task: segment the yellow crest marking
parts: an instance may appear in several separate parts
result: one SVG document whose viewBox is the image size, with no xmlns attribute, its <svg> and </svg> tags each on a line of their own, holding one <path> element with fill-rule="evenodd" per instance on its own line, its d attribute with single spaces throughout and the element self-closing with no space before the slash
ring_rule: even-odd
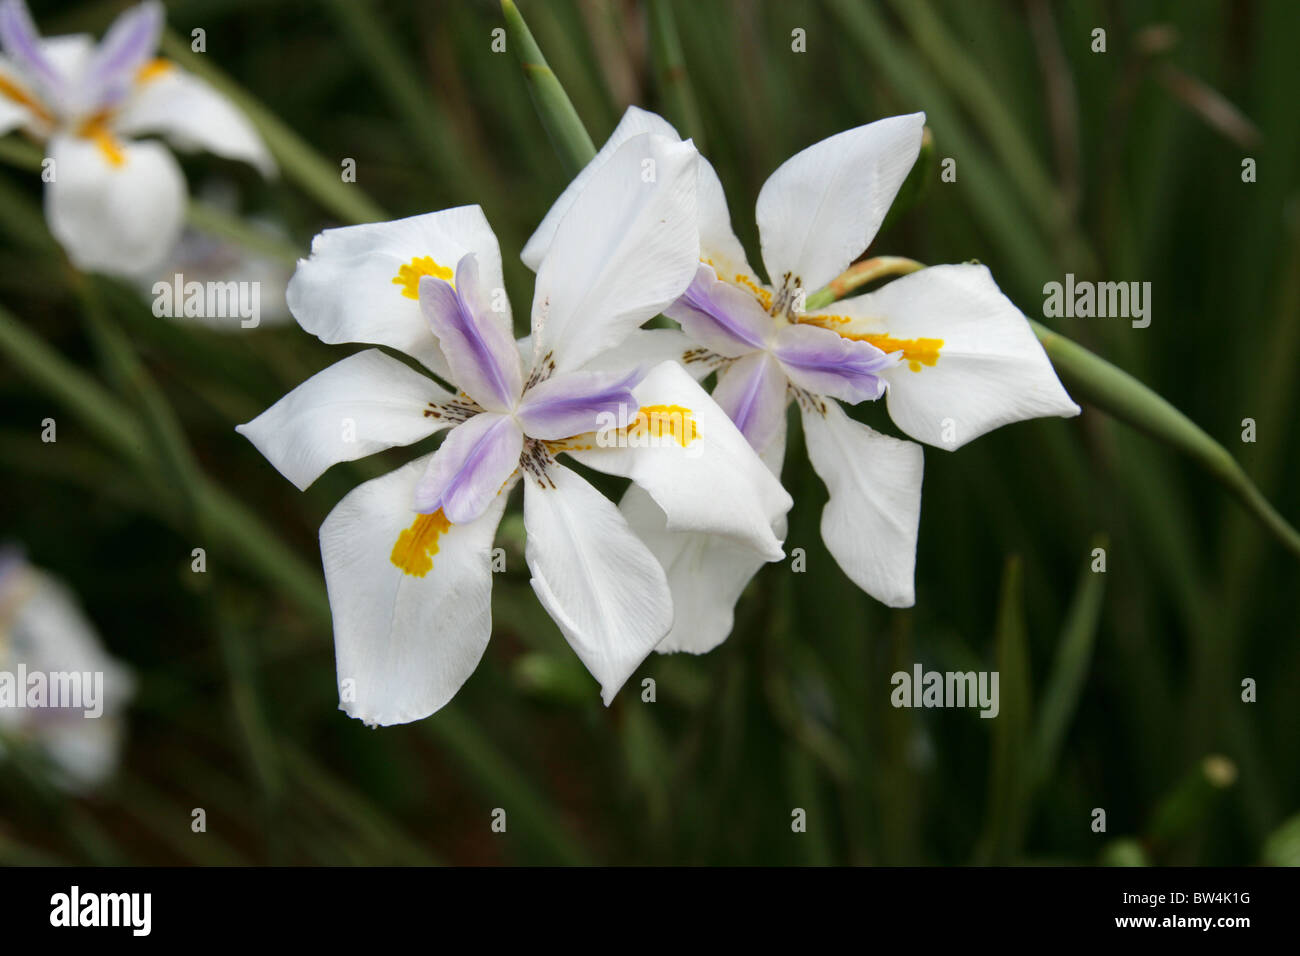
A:
<svg viewBox="0 0 1300 956">
<path fill-rule="evenodd" d="M 920 372 L 922 365 L 933 367 L 937 364 L 944 341 L 938 338 L 899 339 L 883 333 L 865 333 L 853 334 L 840 332 L 842 336 L 854 340 L 866 341 L 887 353 L 902 351 L 904 359 L 912 372 Z"/>
<path fill-rule="evenodd" d="M 41 102 L 19 85 L 0 73 L 0 95 L 27 108 L 44 122 L 52 122 L 52 116 Z"/>
<path fill-rule="evenodd" d="M 392 283 L 402 287 L 402 295 L 413 300 L 419 300 L 418 288 L 420 279 L 426 275 L 448 281 L 452 280 L 454 273 L 452 269 L 442 266 L 429 256 L 411 258 L 410 263 L 401 265 L 397 276 L 392 279 Z"/>
<path fill-rule="evenodd" d="M 440 536 L 451 528 L 451 524 L 440 509 L 430 514 L 419 514 L 410 527 L 400 533 L 390 555 L 390 562 L 404 573 L 419 578 L 424 577 L 433 567 L 432 557 L 439 552 Z"/>
<path fill-rule="evenodd" d="M 734 277 L 733 282 L 747 289 L 753 293 L 765 311 L 770 311 L 773 300 L 773 293 L 759 285 L 754 279 L 747 275 L 738 273 Z"/>
<path fill-rule="evenodd" d="M 86 120 L 77 131 L 77 135 L 94 143 L 110 166 L 117 168 L 125 164 L 126 156 L 120 143 L 107 126 L 108 114 L 100 113 Z"/>
<path fill-rule="evenodd" d="M 730 279 L 731 283 L 746 289 L 755 296 L 765 311 L 770 311 L 773 299 L 773 293 L 759 284 L 753 277 L 743 273 L 737 273 Z M 702 257 L 701 262 L 713 268 L 720 279 L 727 281 L 725 276 L 711 258 Z"/>
<path fill-rule="evenodd" d="M 836 327 L 846 325 L 852 321 L 851 317 L 836 315 L 819 315 L 805 318 L 805 322 L 825 327 L 850 340 L 865 341 L 887 353 L 901 351 L 912 372 L 920 372 L 922 365 L 933 367 L 937 364 L 941 350 L 945 343 L 944 339 L 919 337 L 912 339 L 897 338 L 885 333 L 851 333 Z"/>
<path fill-rule="evenodd" d="M 155 58 L 144 64 L 137 71 L 135 79 L 138 84 L 144 85 L 166 74 L 174 68 L 171 62 L 163 58 Z"/>
<path fill-rule="evenodd" d="M 660 438 L 672 437 L 684 448 L 700 436 L 697 424 L 690 409 L 676 405 L 653 405 L 640 407 L 635 418 L 626 428 L 627 435 L 647 435 Z"/>
</svg>

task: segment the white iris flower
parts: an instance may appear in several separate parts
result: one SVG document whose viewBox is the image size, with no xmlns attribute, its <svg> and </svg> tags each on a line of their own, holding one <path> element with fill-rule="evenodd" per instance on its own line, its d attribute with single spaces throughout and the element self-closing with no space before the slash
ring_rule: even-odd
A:
<svg viewBox="0 0 1300 956">
<path fill-rule="evenodd" d="M 718 537 L 759 563 L 783 557 L 774 528 L 792 501 L 728 417 L 675 361 L 649 362 L 627 344 L 640 325 L 676 300 L 693 280 L 699 257 L 696 199 L 697 153 L 691 143 L 648 135 L 629 138 L 573 198 L 537 275 L 527 347 L 513 340 L 497 241 L 478 206 L 321 233 L 289 285 L 289 307 L 302 326 L 328 343 L 367 342 L 403 351 L 457 389 L 454 393 L 377 348 L 357 353 L 308 380 L 240 431 L 289 479 L 303 489 L 332 464 L 449 431 L 436 451 L 350 492 L 326 518 L 319 535 L 334 623 L 341 709 L 371 724 L 393 724 L 423 718 L 446 704 L 473 672 L 491 635 L 491 545 L 511 488 L 522 478 L 528 562 L 536 595 L 599 684 L 606 704 L 673 625 L 674 611 L 665 571 L 616 507 L 556 457 L 564 454 L 594 469 L 629 478 L 661 509 L 670 528 Z"/>
</svg>

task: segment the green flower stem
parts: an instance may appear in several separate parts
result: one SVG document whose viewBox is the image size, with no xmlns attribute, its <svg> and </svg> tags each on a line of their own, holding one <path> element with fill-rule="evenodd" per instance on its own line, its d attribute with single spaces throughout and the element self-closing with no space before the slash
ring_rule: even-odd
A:
<svg viewBox="0 0 1300 956">
<path fill-rule="evenodd" d="M 879 256 L 857 262 L 822 289 L 808 296 L 805 301 L 805 310 L 815 311 L 849 295 L 857 289 L 881 278 L 904 275 L 924 268 L 923 264 L 907 258 L 890 256 Z"/>
<path fill-rule="evenodd" d="M 597 152 L 590 137 L 567 94 L 545 59 L 513 0 L 502 0 L 508 43 L 523 69 L 530 93 L 543 124 L 569 175 L 576 175 Z"/>
<path fill-rule="evenodd" d="M 1227 450 L 1167 401 L 1132 376 L 1067 338 L 1030 319 L 1031 325 L 1052 362 L 1074 395 L 1189 456 L 1238 497 L 1250 513 L 1290 551 L 1300 558 L 1300 534 L 1272 506 Z"/>
<path fill-rule="evenodd" d="M 1276 511 L 1228 451 L 1172 405 L 1140 381 L 1066 337 L 1031 319 L 1030 324 L 1043 348 L 1074 397 L 1084 401 L 1187 455 L 1238 497 L 1248 511 L 1289 550 L 1300 558 L 1300 534 Z M 855 288 L 889 272 L 871 264 L 882 260 L 876 259 L 861 262 L 806 299 L 807 310 L 824 307 Z M 922 265 L 911 260 L 899 260 L 911 264 L 905 271 L 914 271 Z"/>
<path fill-rule="evenodd" d="M 164 53 L 183 67 L 206 81 L 228 98 L 243 112 L 264 139 L 286 177 L 339 217 L 350 222 L 375 222 L 386 217 L 357 185 L 342 182 L 340 165 L 330 163 L 313 150 L 306 142 L 258 101 L 208 62 L 208 58 L 192 53 L 187 41 L 168 30 L 163 33 L 161 47 Z"/>
</svg>

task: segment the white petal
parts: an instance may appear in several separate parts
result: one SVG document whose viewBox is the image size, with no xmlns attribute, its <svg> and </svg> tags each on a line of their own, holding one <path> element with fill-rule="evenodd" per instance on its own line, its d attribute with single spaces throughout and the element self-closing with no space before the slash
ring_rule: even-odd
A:
<svg viewBox="0 0 1300 956">
<path fill-rule="evenodd" d="M 936 361 L 931 353 L 926 362 L 909 362 L 905 345 L 903 362 L 881 374 L 887 385 L 887 403 L 892 418 L 910 437 L 951 450 L 1003 424 L 1040 417 L 1078 415 L 1080 410 L 1063 389 L 1050 362 L 1023 314 L 998 288 L 987 268 L 981 265 L 961 264 L 931 267 L 890 282 L 877 291 L 837 303 L 824 311 L 841 313 L 852 321 L 829 326 L 849 335 L 884 333 L 895 340 L 940 339 Z M 891 342 L 880 347 L 892 352 Z"/>
<path fill-rule="evenodd" d="M 392 561 L 402 534 L 429 529 L 438 516 L 421 516 L 410 510 L 414 488 L 426 468 L 428 455 L 353 490 L 335 507 L 320 528 L 321 549 L 333 618 L 341 710 L 370 724 L 391 725 L 424 718 L 446 704 L 475 670 L 491 633 L 491 545 L 508 496 L 504 492 L 487 512 L 470 524 L 447 527 L 434 541 L 435 550 L 418 547 L 408 536 L 396 555 L 423 576 L 402 570 Z"/>
<path fill-rule="evenodd" d="M 128 277 L 152 276 L 174 247 L 182 230 L 187 192 L 184 179 L 172 154 L 157 142 L 119 143 L 107 150 L 91 140 L 68 136 L 56 136 L 49 142 L 49 155 L 54 161 L 55 178 L 47 187 L 45 202 L 49 226 L 77 268 Z"/>
<path fill-rule="evenodd" d="M 699 252 L 695 202 L 696 152 L 693 145 L 643 133 L 620 146 L 606 163 L 593 173 L 562 219 L 537 276 L 532 318 L 535 364 L 552 360 L 558 370 L 575 369 L 604 350 L 614 347 L 641 324 L 665 308 L 685 290 L 695 272 Z"/>
<path fill-rule="evenodd" d="M 656 648 L 657 653 L 685 652 L 701 655 L 719 645 L 731 632 L 734 621 L 734 607 L 746 586 L 767 559 L 718 535 L 668 531 L 667 516 L 642 488 L 634 484 L 628 490 L 619 505 L 634 532 L 644 541 L 665 569 L 674 605 L 673 627 Z M 785 451 L 786 426 L 783 418 L 778 432 L 760 457 L 779 480 Z M 786 515 L 782 514 L 773 524 L 773 532 L 779 540 L 786 538 Z"/>
<path fill-rule="evenodd" d="M 22 596 L 11 621 L 4 648 L 12 662 L 23 661 L 29 670 L 99 672 L 104 673 L 103 706 L 105 715 L 111 715 L 123 709 L 135 692 L 135 679 L 130 669 L 110 655 L 94 626 L 87 617 L 77 596 L 66 584 L 43 571 L 29 567 L 16 572 L 24 578 L 14 590 Z M 12 609 L 11 592 L 3 597 Z"/>
<path fill-rule="evenodd" d="M 300 490 L 307 488 L 328 468 L 341 461 L 352 461 L 387 448 L 410 444 L 454 423 L 440 417 L 435 406 L 454 397 L 430 379 L 378 350 L 373 348 L 350 356 L 309 378 L 252 421 L 236 427 L 273 465 Z"/>
<path fill-rule="evenodd" d="M 687 652 L 697 654 L 705 653 L 720 644 L 731 632 L 734 620 L 734 607 L 745 587 L 766 560 L 755 552 L 716 535 L 670 531 L 663 511 L 643 489 L 633 484 L 625 494 L 619 506 L 632 529 L 647 546 L 665 570 L 674 608 L 673 627 L 655 649 L 658 653 Z"/>
<path fill-rule="evenodd" d="M 129 668 L 110 656 L 73 592 L 62 582 L 37 569 L 21 565 L 6 572 L 0 592 L 0 605 L 7 609 L 6 633 L 0 643 L 0 669 L 13 674 L 21 662 L 29 672 L 67 672 L 103 674 L 96 700 L 84 700 L 99 716 L 87 717 L 84 710 L 41 711 L 8 708 L 0 709 L 0 729 L 30 736 L 56 769 L 55 782 L 66 790 L 85 791 L 109 778 L 117 763 L 123 734 L 121 715 L 135 691 L 135 678 Z"/>
<path fill-rule="evenodd" d="M 702 155 L 698 162 L 698 207 L 701 258 L 711 264 L 720 278 L 732 283 L 740 282 L 742 277 L 757 284 L 757 280 L 748 261 L 742 245 L 733 230 L 724 190 L 713 166 Z"/>
<path fill-rule="evenodd" d="M 779 167 L 765 183 L 758 198 L 756 212 L 764 263 L 772 284 L 779 287 L 786 272 L 801 279 L 803 291 L 811 294 L 840 273 L 869 246 L 918 154 L 925 117 L 923 113 L 888 118 L 831 136 L 794 155 Z"/>
<path fill-rule="evenodd" d="M 659 115 L 630 105 L 604 145 L 570 183 L 556 200 L 524 247 L 520 259 L 536 273 L 549 249 L 561 220 L 596 171 L 605 165 L 617 149 L 631 138 L 644 133 L 653 133 L 674 140 L 681 140 L 676 130 Z"/>
<path fill-rule="evenodd" d="M 919 445 L 885 436 L 849 418 L 835 400 L 823 399 L 823 410 L 802 408 L 802 415 L 809 458 L 828 488 L 829 498 L 821 519 L 821 534 L 830 552 L 851 580 L 873 597 L 894 608 L 914 605 L 914 569 L 920 510 L 923 452 Z"/>
<path fill-rule="evenodd" d="M 408 286 L 394 280 L 403 274 L 418 279 L 417 271 L 410 270 L 413 260 L 429 259 L 442 277 L 452 278 L 456 265 L 467 252 L 476 254 L 481 286 L 502 305 L 501 320 L 509 329 L 512 319 L 505 299 L 499 246 L 479 206 L 464 206 L 399 220 L 326 230 L 314 237 L 310 259 L 301 260 L 288 288 L 286 297 L 292 313 L 304 329 L 330 344 L 358 342 L 390 346 L 416 358 L 444 378 L 449 373 L 434 336 L 420 310 L 417 281 Z"/>
<path fill-rule="evenodd" d="M 701 348 L 682 332 L 675 329 L 637 329 L 617 346 L 601 353 L 583 366 L 584 370 L 603 371 L 618 375 L 639 371 L 642 377 L 651 369 L 665 361 L 677 361 L 698 381 L 713 371 L 721 357 L 711 355 Z"/>
<path fill-rule="evenodd" d="M 600 686 L 606 705 L 671 627 L 673 610 L 662 566 L 633 533 L 619 510 L 574 471 L 555 463 L 548 470 L 545 486 L 530 475 L 525 485 L 526 554 L 535 593 Z"/>
<path fill-rule="evenodd" d="M 205 150 L 219 156 L 248 163 L 268 177 L 276 175 L 276 165 L 265 143 L 250 121 L 233 103 L 202 79 L 174 65 L 137 82 L 134 92 L 114 123 L 115 128 L 129 135 L 161 134 L 183 150 Z"/>
<path fill-rule="evenodd" d="M 664 434 L 647 444 L 645 439 L 611 433 L 602 438 L 600 432 L 590 448 L 568 452 L 578 461 L 597 470 L 627 477 L 643 487 L 666 513 L 670 530 L 706 532 L 723 536 L 771 561 L 783 557 L 779 540 L 773 533 L 771 525 L 791 508 L 791 498 L 728 417 L 678 363 L 666 362 L 653 369 L 633 391 L 642 408 L 660 406 L 685 410 L 673 433 L 686 430 L 694 423 L 695 437 L 682 446 L 679 435 Z"/>
</svg>

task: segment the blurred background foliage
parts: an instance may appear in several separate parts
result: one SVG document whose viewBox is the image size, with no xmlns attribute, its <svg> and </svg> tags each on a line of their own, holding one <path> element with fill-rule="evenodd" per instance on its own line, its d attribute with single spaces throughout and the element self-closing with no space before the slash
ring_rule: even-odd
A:
<svg viewBox="0 0 1300 956">
<path fill-rule="evenodd" d="M 914 610 L 889 611 L 855 589 L 827 555 L 817 532 L 825 491 L 805 460 L 796 420 L 784 479 L 796 499 L 786 548 L 806 549 L 807 572 L 769 564 L 740 602 L 734 635 L 709 656 L 651 658 L 609 708 L 529 591 L 517 505 L 498 535 L 509 569 L 495 578 L 493 640 L 478 670 L 447 710 L 413 725 L 371 731 L 336 710 L 333 653 L 315 534 L 328 509 L 358 481 L 410 458 L 407 450 L 332 471 L 301 495 L 232 430 L 343 354 L 291 326 L 221 333 L 152 316 L 147 299 L 119 284 L 78 279 L 42 231 L 38 176 L 6 165 L 0 172 L 0 306 L 62 363 L 103 387 L 71 398 L 8 349 L 0 359 L 3 532 L 75 588 L 112 650 L 142 678 L 118 778 L 90 798 L 62 797 L 21 761 L 0 771 L 0 860 L 108 863 L 1065 863 L 1244 864 L 1300 860 L 1300 620 L 1296 561 L 1212 481 L 1172 453 L 1100 414 L 1008 426 L 952 454 L 928 448 Z M 982 260 L 1028 316 L 1042 318 L 1043 284 L 1075 277 L 1152 283 L 1153 323 L 1143 330 L 1113 318 L 1046 322 L 1136 375 L 1225 444 L 1286 517 L 1300 517 L 1296 372 L 1300 349 L 1300 56 L 1300 6 L 1288 0 L 883 0 L 520 1 L 521 12 L 598 145 L 631 102 L 661 111 L 699 142 L 724 181 L 737 233 L 759 263 L 752 207 L 764 178 L 791 153 L 840 130 L 899 112 L 927 111 L 937 159 L 956 158 L 956 183 L 932 172 L 917 204 L 890 223 L 871 249 L 931 263 Z M 320 154 L 322 170 L 356 159 L 357 185 L 270 182 L 209 156 L 184 158 L 192 190 L 214 175 L 238 184 L 242 211 L 279 220 L 292 240 L 277 255 L 305 254 L 314 232 L 371 213 L 395 217 L 478 202 L 500 236 L 517 321 L 526 321 L 532 281 L 517 252 L 568 177 L 533 108 L 518 62 L 490 48 L 503 14 L 496 2 L 168 0 L 173 33 L 208 32 L 203 57 Z M 932 670 L 1000 669 L 1002 713 L 892 709 L 890 675 L 918 663 Z M 45 34 L 103 30 L 122 2 L 34 2 Z M 216 496 L 237 510 L 214 524 L 194 503 Z M 58 444 L 39 442 L 44 417 L 59 420 Z M 190 832 L 193 807 L 207 809 L 208 833 Z M 196 546 L 207 548 L 208 573 L 189 570 Z M 1258 680 L 1258 703 L 1241 702 L 1244 677 Z M 1257 160 L 1258 182 L 1242 183 L 1242 158 Z M 807 810 L 807 833 L 792 833 L 792 809 Z M 656 679 L 657 702 L 640 700 L 642 678 Z M 1106 548 L 1106 573 L 1091 572 L 1093 548 Z M 496 807 L 507 810 L 508 832 L 489 829 Z M 1107 833 L 1092 832 L 1093 808 L 1106 809 Z M 1246 417 L 1257 421 L 1257 442 L 1240 441 Z M 1106 30 L 1106 53 L 1092 53 L 1094 29 Z M 882 408 L 863 419 L 892 432 Z"/>
</svg>

